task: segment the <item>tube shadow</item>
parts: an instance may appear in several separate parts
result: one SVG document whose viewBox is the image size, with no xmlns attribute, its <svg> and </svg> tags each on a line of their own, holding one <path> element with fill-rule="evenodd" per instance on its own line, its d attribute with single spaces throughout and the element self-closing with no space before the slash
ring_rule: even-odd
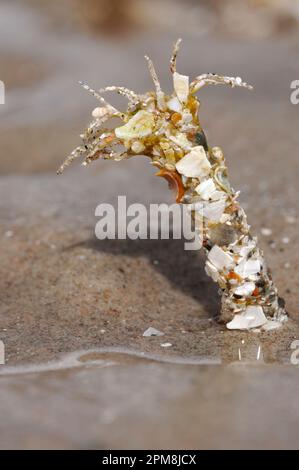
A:
<svg viewBox="0 0 299 470">
<path fill-rule="evenodd" d="M 148 239 L 144 240 L 132 240 L 128 239 L 122 240 L 100 240 L 93 238 L 72 245 L 66 248 L 66 250 L 71 250 L 77 247 L 81 247 L 117 256 L 120 255 L 134 257 L 147 257 L 153 265 L 155 269 L 168 279 L 175 287 L 185 294 L 193 298 L 204 307 L 208 314 L 213 317 L 217 316 L 220 310 L 220 299 L 217 291 L 217 287 L 207 276 L 204 269 L 204 254 L 200 251 L 188 251 L 184 250 L 184 240 L 168 239 L 170 240 L 152 240 Z"/>
</svg>

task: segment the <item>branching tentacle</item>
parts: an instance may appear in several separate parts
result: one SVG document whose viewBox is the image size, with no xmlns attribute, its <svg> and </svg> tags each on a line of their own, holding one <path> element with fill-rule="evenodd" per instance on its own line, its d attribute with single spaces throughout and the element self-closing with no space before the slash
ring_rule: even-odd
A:
<svg viewBox="0 0 299 470">
<path fill-rule="evenodd" d="M 85 155 L 87 151 L 86 147 L 82 146 L 78 146 L 78 147 L 71 152 L 71 153 L 65 160 L 62 164 L 57 171 L 57 174 L 62 174 L 65 168 L 69 166 L 75 159 L 81 157 Z"/>
<path fill-rule="evenodd" d="M 108 109 L 111 110 L 112 113 L 120 117 L 124 116 L 123 115 L 123 113 L 122 113 L 105 100 L 98 92 L 85 83 L 81 81 L 79 81 L 79 83 L 84 89 L 88 91 L 98 100 Z"/>
<path fill-rule="evenodd" d="M 151 59 L 146 55 L 145 54 L 145 58 L 148 64 L 149 71 L 156 89 L 157 103 L 158 107 L 161 111 L 165 109 L 165 96 L 162 90 L 161 91 L 161 86 L 153 63 Z"/>
<path fill-rule="evenodd" d="M 252 89 L 253 87 L 245 82 L 244 83 L 240 77 L 228 77 L 215 74 L 210 73 L 206 74 L 203 74 L 197 77 L 191 82 L 190 87 L 190 93 L 195 93 L 199 90 L 206 85 L 228 85 L 232 87 L 238 86 L 240 87 L 244 87 L 248 89 Z"/>
<path fill-rule="evenodd" d="M 176 71 L 176 64 L 177 56 L 179 49 L 181 41 L 182 41 L 180 37 L 175 43 L 174 46 L 172 56 L 170 62 L 170 69 L 172 73 L 175 73 Z"/>
<path fill-rule="evenodd" d="M 131 102 L 136 105 L 137 104 L 141 101 L 141 97 L 138 96 L 134 91 L 130 90 L 125 87 L 117 86 L 107 86 L 107 87 L 99 89 L 98 91 L 100 94 L 111 91 L 115 91 L 121 95 L 125 97 Z"/>
<path fill-rule="evenodd" d="M 109 113 L 108 113 L 101 118 L 96 119 L 92 121 L 91 122 L 86 129 L 82 135 L 80 136 L 85 145 L 89 145 L 92 142 L 98 137 L 99 133 L 103 133 L 104 131 L 102 126 L 106 121 L 112 117 L 113 117 L 113 114 Z"/>
</svg>

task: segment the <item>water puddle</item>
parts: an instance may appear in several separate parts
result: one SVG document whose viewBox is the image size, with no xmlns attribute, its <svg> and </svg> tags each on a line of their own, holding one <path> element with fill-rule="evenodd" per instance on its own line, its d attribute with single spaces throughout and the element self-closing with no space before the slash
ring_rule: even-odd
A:
<svg viewBox="0 0 299 470">
<path fill-rule="evenodd" d="M 213 357 L 203 357 L 197 356 L 185 357 L 172 355 L 164 356 L 157 354 L 142 352 L 121 347 L 102 348 L 76 351 L 71 353 L 63 354 L 59 359 L 37 364 L 6 366 L 0 368 L 0 376 L 20 374 L 40 373 L 44 372 L 96 366 L 100 368 L 124 365 L 122 366 L 150 363 L 172 364 L 179 365 L 244 365 L 258 365 L 267 364 L 268 362 L 264 357 L 262 345 L 247 345 L 242 341 L 237 349 L 235 347 L 235 354 L 228 360 L 220 355 Z M 283 360 L 279 364 L 285 364 L 288 362 Z"/>
<path fill-rule="evenodd" d="M 9 366 L 5 366 L 0 369 L 0 376 L 8 375 L 21 374 L 37 373 L 90 366 L 107 367 L 118 365 L 126 365 L 150 362 L 166 363 L 180 365 L 218 365 L 222 363 L 221 359 L 217 357 L 213 358 L 203 357 L 191 357 L 185 358 L 178 356 L 172 356 L 164 357 L 160 355 L 140 352 L 123 348 L 106 348 L 104 349 L 95 349 L 83 351 L 77 351 L 63 355 L 59 360 L 38 364 Z"/>
</svg>

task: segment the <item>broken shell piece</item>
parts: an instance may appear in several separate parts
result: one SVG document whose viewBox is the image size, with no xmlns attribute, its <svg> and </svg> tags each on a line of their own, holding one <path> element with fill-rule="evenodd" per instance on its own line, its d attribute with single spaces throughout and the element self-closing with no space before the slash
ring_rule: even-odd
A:
<svg viewBox="0 0 299 470">
<path fill-rule="evenodd" d="M 195 189 L 195 191 L 203 198 L 201 199 L 207 200 L 209 199 L 214 191 L 216 191 L 216 187 L 212 178 L 207 179 L 209 180 L 204 181 L 198 185 Z"/>
<path fill-rule="evenodd" d="M 132 151 L 137 154 L 143 152 L 143 151 L 145 148 L 144 144 L 140 141 L 138 140 L 134 142 L 133 142 L 131 146 Z"/>
<path fill-rule="evenodd" d="M 214 245 L 210 252 L 209 251 L 208 260 L 219 270 L 223 270 L 224 268 L 228 269 L 232 267 L 234 265 L 234 261 L 232 257 L 218 246 L 219 245 Z"/>
<path fill-rule="evenodd" d="M 246 278 L 249 276 L 257 274 L 261 269 L 261 265 L 259 260 L 254 260 L 249 259 L 251 260 L 244 260 L 235 268 L 235 272 L 241 276 L 242 278 Z"/>
<path fill-rule="evenodd" d="M 182 110 L 182 106 L 178 98 L 174 97 L 167 102 L 167 106 L 169 110 L 176 112 L 180 112 Z"/>
<path fill-rule="evenodd" d="M 183 112 L 182 116 L 182 120 L 184 124 L 188 124 L 188 123 L 192 122 L 193 117 L 191 113 L 186 111 L 184 112 Z"/>
<path fill-rule="evenodd" d="M 99 119 L 103 117 L 103 116 L 107 114 L 108 110 L 106 107 L 97 107 L 92 111 L 92 115 L 95 119 Z"/>
<path fill-rule="evenodd" d="M 205 203 L 203 209 L 203 214 L 209 221 L 214 222 L 219 222 L 222 216 L 225 209 L 225 200 L 221 200 L 216 202 L 210 203 Z"/>
<path fill-rule="evenodd" d="M 215 191 L 211 194 L 211 200 L 216 201 L 217 201 L 222 198 L 227 199 L 227 198 L 226 194 L 222 191 L 217 190 Z"/>
<path fill-rule="evenodd" d="M 224 156 L 221 148 L 217 146 L 216 146 L 212 148 L 212 153 L 214 158 L 219 161 L 224 161 Z"/>
<path fill-rule="evenodd" d="M 227 328 L 232 330 L 235 329 L 243 330 L 260 327 L 266 323 L 267 319 L 263 312 L 262 306 L 256 306 L 250 305 L 252 306 L 248 306 L 244 312 L 240 314 L 236 314 L 233 319 L 233 320 L 226 324 Z"/>
<path fill-rule="evenodd" d="M 175 72 L 173 75 L 173 83 L 175 92 L 180 102 L 184 103 L 187 101 L 189 93 L 189 77 L 184 75 L 178 74 L 180 73 Z"/>
<path fill-rule="evenodd" d="M 185 176 L 190 177 L 203 177 L 209 174 L 211 169 L 211 165 L 209 161 L 206 156 L 206 152 L 202 146 L 197 146 L 192 148 L 192 150 L 181 159 L 176 165 L 177 171 Z"/>
<path fill-rule="evenodd" d="M 225 224 L 228 220 L 229 222 L 230 216 L 230 214 L 224 213 L 220 218 L 219 222 L 223 224 Z"/>
<path fill-rule="evenodd" d="M 174 135 L 170 135 L 169 138 L 172 141 L 181 148 L 186 151 L 190 151 L 191 147 L 190 141 L 189 141 L 184 133 L 178 132 Z"/>
<path fill-rule="evenodd" d="M 128 140 L 136 138 L 144 137 L 150 135 L 153 131 L 155 123 L 154 119 L 153 114 L 143 110 L 139 110 L 124 126 L 119 127 L 115 129 L 115 135 L 119 138 Z"/>
<path fill-rule="evenodd" d="M 143 337 L 159 336 L 163 336 L 164 334 L 164 333 L 152 327 L 150 327 L 146 329 L 143 334 Z"/>
<path fill-rule="evenodd" d="M 205 268 L 206 274 L 212 278 L 214 282 L 218 282 L 220 276 L 218 271 L 216 267 L 209 261 L 207 261 L 205 265 Z"/>
<path fill-rule="evenodd" d="M 237 287 L 234 291 L 234 293 L 235 295 L 247 297 L 251 295 L 255 289 L 255 287 L 256 287 L 254 282 L 247 282 Z"/>
<path fill-rule="evenodd" d="M 262 330 L 269 331 L 277 329 L 281 327 L 282 326 L 282 322 L 273 320 L 269 320 L 262 326 Z"/>
<path fill-rule="evenodd" d="M 242 245 L 236 245 L 234 248 L 234 252 L 238 254 L 243 258 L 246 258 L 249 254 L 256 246 L 256 241 L 257 240 L 253 239 L 249 241 L 247 236 L 243 241 Z"/>
</svg>

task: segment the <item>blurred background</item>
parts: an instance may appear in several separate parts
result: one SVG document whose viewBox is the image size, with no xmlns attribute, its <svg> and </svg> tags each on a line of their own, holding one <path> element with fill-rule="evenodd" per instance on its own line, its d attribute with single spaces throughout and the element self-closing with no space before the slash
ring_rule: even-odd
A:
<svg viewBox="0 0 299 470">
<path fill-rule="evenodd" d="M 298 447 L 298 370 L 290 364 L 290 343 L 299 336 L 298 142 L 298 107 L 290 102 L 291 82 L 299 79 L 299 0 L 0 0 L 0 79 L 6 84 L 5 104 L 0 104 L 0 260 L 0 338 L 6 348 L 6 365 L 0 367 L 0 448 L 294 448 Z M 77 161 L 60 178 L 55 169 L 80 142 L 79 135 L 86 126 L 97 101 L 77 84 L 80 79 L 92 86 L 122 85 L 141 93 L 153 88 L 144 58 L 145 53 L 153 59 L 164 91 L 172 91 L 169 63 L 173 42 L 180 36 L 183 40 L 178 58 L 178 71 L 191 77 L 207 72 L 243 77 L 255 90 L 208 87 L 200 91 L 200 118 L 211 146 L 220 145 L 226 156 L 233 186 L 241 191 L 241 202 L 265 252 L 281 295 L 285 300 L 291 320 L 279 331 L 257 333 L 228 331 L 214 320 L 220 308 L 217 288 L 205 274 L 203 258 L 198 253 L 183 251 L 183 240 L 95 240 L 95 207 L 102 202 L 117 204 L 117 195 L 127 195 L 128 202 L 174 202 L 171 193 L 142 155 L 124 162 L 97 162 L 83 169 Z M 143 332 L 151 326 L 165 333 L 163 337 L 143 338 Z M 124 99 L 112 94 L 107 98 L 118 107 L 127 106 Z M 241 368 L 230 366 L 241 360 Z"/>
<path fill-rule="evenodd" d="M 0 0 L 0 78 L 6 85 L 6 105 L 0 108 L 1 128 L 0 132 L 1 156 L 0 171 L 5 173 L 14 172 L 53 171 L 66 154 L 78 141 L 75 137 L 88 120 L 90 109 L 96 104 L 77 84 L 78 80 L 85 80 L 95 87 L 101 87 L 111 83 L 125 86 L 141 91 L 152 87 L 143 57 L 146 52 L 155 60 L 163 86 L 167 89 L 171 87 L 168 62 L 173 42 L 178 37 L 184 38 L 179 60 L 180 71 L 194 76 L 199 73 L 213 71 L 225 74 L 240 75 L 256 86 L 256 93 L 266 100 L 283 93 L 286 103 L 288 99 L 289 80 L 297 71 L 299 4 L 298 0 L 183 0 L 9 0 Z M 236 105 L 239 95 L 244 102 L 255 98 L 237 90 L 234 96 L 227 91 L 209 90 L 205 94 L 212 95 L 211 106 L 206 106 L 206 118 L 209 125 L 214 104 L 219 98 L 224 103 L 228 95 L 231 107 Z"/>
</svg>

